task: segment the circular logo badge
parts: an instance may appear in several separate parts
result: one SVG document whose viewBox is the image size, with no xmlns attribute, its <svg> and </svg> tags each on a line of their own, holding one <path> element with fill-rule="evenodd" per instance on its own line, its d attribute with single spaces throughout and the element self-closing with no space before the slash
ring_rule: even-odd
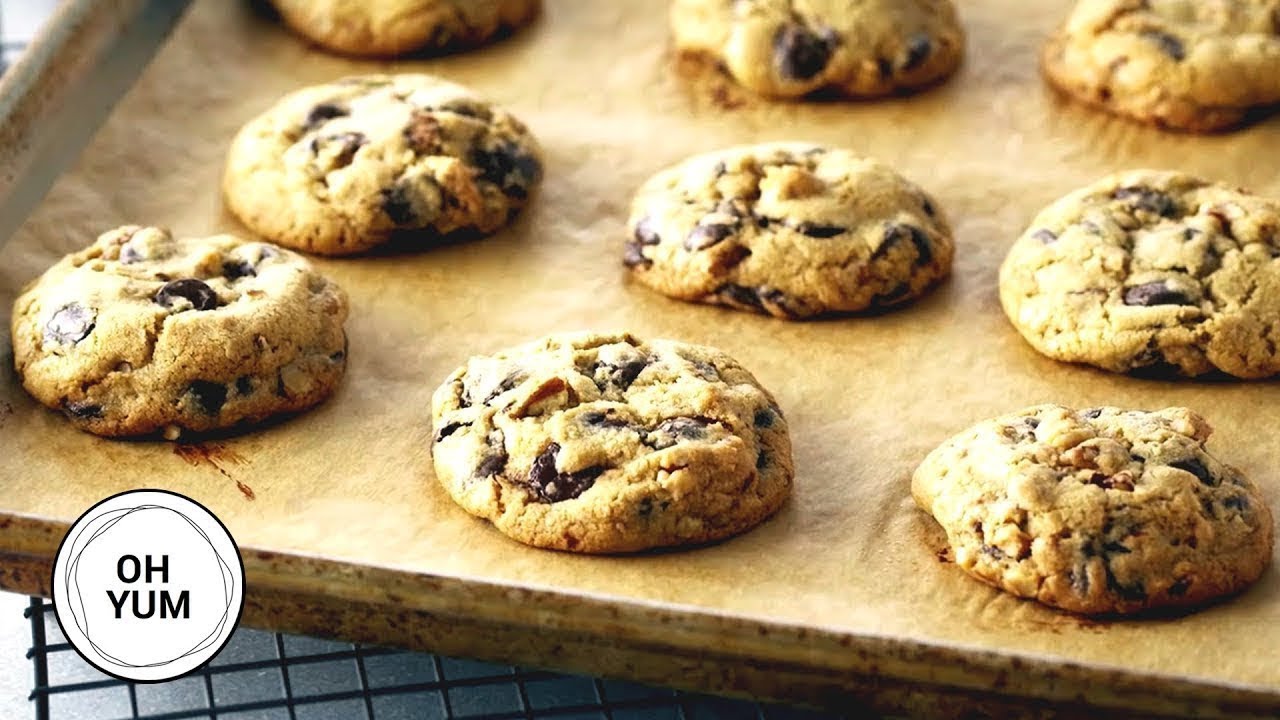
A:
<svg viewBox="0 0 1280 720">
<path fill-rule="evenodd" d="M 52 591 L 56 616 L 68 641 L 91 665 L 112 676 L 137 682 L 159 682 L 177 678 L 201 666 L 221 650 L 238 624 L 243 607 L 244 572 L 237 547 L 224 525 L 203 506 L 185 496 L 162 490 L 135 490 L 115 495 L 95 505 L 73 524 L 61 544 L 54 563 Z"/>
</svg>

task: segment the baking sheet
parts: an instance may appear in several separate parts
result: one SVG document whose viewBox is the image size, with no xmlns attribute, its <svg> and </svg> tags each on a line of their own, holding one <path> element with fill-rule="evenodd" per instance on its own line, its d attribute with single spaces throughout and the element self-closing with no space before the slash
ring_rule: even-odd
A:
<svg viewBox="0 0 1280 720">
<path fill-rule="evenodd" d="M 1225 136 L 1175 136 L 1109 118 L 1054 98 L 1036 75 L 1037 45 L 1069 7 L 1068 1 L 983 0 L 961 4 L 970 52 L 958 76 L 925 94 L 877 102 L 773 104 L 757 101 L 669 54 L 664 2 L 551 1 L 537 25 L 482 51 L 440 59 L 361 63 L 314 52 L 244 2 L 200 0 L 82 157 L 0 254 L 0 321 L 4 328 L 19 286 L 105 229 L 127 222 L 167 225 L 180 235 L 246 231 L 223 209 L 218 188 L 224 153 L 235 130 L 285 91 L 352 73 L 401 70 L 434 72 L 482 91 L 530 124 L 547 153 L 547 180 L 529 209 L 511 228 L 489 239 L 393 257 L 316 261 L 351 294 L 349 377 L 327 405 L 292 421 L 181 453 L 168 443 L 106 441 L 79 432 L 26 397 L 8 364 L 0 373 L 0 512 L 66 523 L 102 497 L 137 486 L 163 487 L 195 497 L 223 519 L 241 546 L 332 559 L 334 564 L 545 588 L 622 603 L 655 602 L 726 618 L 724 633 L 746 632 L 733 618 L 757 618 L 812 628 L 814 632 L 895 638 L 1256 690 L 1280 699 L 1280 571 L 1274 568 L 1240 598 L 1184 617 L 1094 623 L 1014 599 L 971 580 L 939 556 L 944 538 L 910 501 L 909 474 L 931 447 L 974 421 L 1037 402 L 1195 407 L 1218 428 L 1209 449 L 1254 477 L 1273 507 L 1280 507 L 1280 450 L 1272 432 L 1280 418 L 1280 384 L 1149 381 L 1059 364 L 1034 354 L 1003 317 L 996 295 L 996 269 L 1008 246 L 1040 206 L 1114 169 L 1148 166 L 1180 168 L 1280 196 L 1275 157 L 1280 119 Z M 791 422 L 797 471 L 795 497 L 773 520 L 744 536 L 706 548 L 636 557 L 580 557 L 520 547 L 455 507 L 433 479 L 428 449 L 430 392 L 463 359 L 555 331 L 618 328 L 718 346 L 740 359 L 777 397 Z M 669 300 L 627 281 L 619 260 L 629 195 L 649 174 L 689 154 L 732 144 L 785 138 L 843 145 L 889 162 L 933 192 L 952 220 L 958 245 L 954 278 L 923 300 L 884 316 L 797 324 Z M 573 625 L 568 606 L 555 622 Z"/>
</svg>

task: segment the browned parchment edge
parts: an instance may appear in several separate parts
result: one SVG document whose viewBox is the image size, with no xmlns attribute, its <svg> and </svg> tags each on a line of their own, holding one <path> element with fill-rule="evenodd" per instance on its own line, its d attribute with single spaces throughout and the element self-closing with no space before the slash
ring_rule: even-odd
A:
<svg viewBox="0 0 1280 720">
<path fill-rule="evenodd" d="M 626 678 L 684 688 L 803 703 L 848 711 L 852 708 L 929 717 L 1024 714 L 1060 718 L 1147 716 L 1184 717 L 1275 717 L 1280 711 L 1280 694 L 1266 689 L 1227 685 L 1056 660 L 779 623 L 681 606 L 561 592 L 557 590 L 354 565 L 333 559 L 241 548 L 247 579 L 244 625 L 498 661 Z M 0 513 L 0 589 L 48 597 L 53 558 L 68 523 L 31 516 Z"/>
</svg>

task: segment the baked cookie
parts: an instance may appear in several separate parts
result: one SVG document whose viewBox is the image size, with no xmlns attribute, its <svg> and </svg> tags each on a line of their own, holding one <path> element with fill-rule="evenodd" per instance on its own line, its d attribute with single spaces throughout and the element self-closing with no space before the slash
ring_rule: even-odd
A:
<svg viewBox="0 0 1280 720">
<path fill-rule="evenodd" d="M 331 256 L 362 252 L 398 237 L 425 245 L 453 232 L 492 233 L 506 224 L 526 203 L 542 174 L 541 154 L 533 137 L 519 120 L 456 85 L 425 74 L 353 77 L 295 91 L 243 127 L 231 144 L 223 184 L 227 205 L 249 228 L 275 243 Z"/>
<path fill-rule="evenodd" d="M 540 0 L 271 0 L 286 24 L 297 33 L 329 50 L 356 56 L 390 57 L 421 50 L 447 51 L 480 45 L 496 35 L 521 27 L 531 21 L 539 12 Z"/>
<path fill-rule="evenodd" d="M 41 403 L 64 412 L 76 427 L 104 436 L 146 435 L 160 430 L 172 441 L 183 431 L 207 431 L 255 422 L 275 415 L 300 411 L 320 403 L 332 393 L 346 369 L 345 292 L 314 270 L 303 257 L 265 243 L 245 242 L 227 235 L 195 239 L 175 239 L 168 231 L 153 227 L 125 226 L 103 234 L 85 250 L 66 256 L 25 289 L 15 302 L 11 325 L 16 370 L 27 390 Z"/>
<path fill-rule="evenodd" d="M 636 279 L 664 294 L 683 300 L 719 304 L 792 319 L 889 307 L 913 299 L 949 273 L 954 249 L 950 228 L 932 197 L 882 163 L 843 151 L 795 143 L 778 143 L 733 148 L 693 157 L 657 174 L 643 185 L 633 202 L 624 261 Z"/>
<path fill-rule="evenodd" d="M 720 63 L 740 84 L 759 94 L 776 97 L 799 97 L 822 89 L 854 97 L 875 97 L 929 85 L 949 76 L 961 62 L 964 40 L 952 0 L 809 0 L 800 4 L 789 0 L 673 0 L 670 17 L 677 50 L 709 57 Z"/>
<path fill-rule="evenodd" d="M 446 380 L 433 396 L 433 457 L 437 478 L 457 503 L 516 540 L 539 547 L 590 553 L 626 552 L 719 540 L 753 527 L 775 512 L 789 495 L 793 474 L 788 426 L 772 396 L 738 363 L 718 350 L 664 340 L 645 342 L 627 334 L 581 334 L 555 335 L 490 356 L 473 357 Z"/>
<path fill-rule="evenodd" d="M 1258 579 L 1272 558 L 1273 518 L 1259 491 L 1240 471 L 1213 458 L 1204 447 L 1212 429 L 1206 421 L 1185 407 L 1150 412 L 1106 407 L 1078 411 L 1056 405 L 1041 405 L 983 422 L 951 438 L 930 454 L 915 472 L 911 489 L 918 505 L 933 516 L 945 530 L 957 564 L 974 577 L 1013 594 L 1082 614 L 1128 613 L 1160 607 L 1194 605 L 1237 592 Z"/>
<path fill-rule="evenodd" d="M 1280 202 L 1180 173 L 1140 170 L 1116 174 L 1058 200 L 1040 213 L 1012 248 L 1000 271 L 1000 297 L 1007 315 L 1025 339 L 1044 355 L 1060 360 L 1087 363 L 1115 372 L 1174 373 L 1192 377 L 1216 370 L 1241 378 L 1263 378 L 1280 372 L 1280 353 L 1275 343 L 1280 328 Z"/>
<path fill-rule="evenodd" d="M 1280 0 L 1081 0 L 1060 30 L 1050 38 L 1043 51 L 1042 69 L 1049 82 L 1067 95 L 1111 112 L 1167 128 L 1203 132 L 1224 129 L 1241 123 L 1252 108 L 1280 103 Z"/>
</svg>

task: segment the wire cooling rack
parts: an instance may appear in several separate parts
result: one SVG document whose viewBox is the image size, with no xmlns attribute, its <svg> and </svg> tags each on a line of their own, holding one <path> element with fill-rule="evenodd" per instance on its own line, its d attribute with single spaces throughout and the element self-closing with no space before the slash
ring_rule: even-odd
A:
<svg viewBox="0 0 1280 720">
<path fill-rule="evenodd" d="M 834 716 L 797 709 L 674 691 L 627 682 L 577 676 L 240 628 L 219 655 L 193 674 L 165 684 L 133 684 L 107 676 L 84 661 L 65 640 L 48 600 L 33 597 L 25 613 L 31 623 L 32 645 L 27 655 L 33 664 L 35 683 L 30 696 L 37 720 L 185 720 L 420 720 L 485 718 L 495 720 L 562 718 L 577 720 L 712 720 L 741 718 L 759 720 L 823 720 Z"/>
</svg>

